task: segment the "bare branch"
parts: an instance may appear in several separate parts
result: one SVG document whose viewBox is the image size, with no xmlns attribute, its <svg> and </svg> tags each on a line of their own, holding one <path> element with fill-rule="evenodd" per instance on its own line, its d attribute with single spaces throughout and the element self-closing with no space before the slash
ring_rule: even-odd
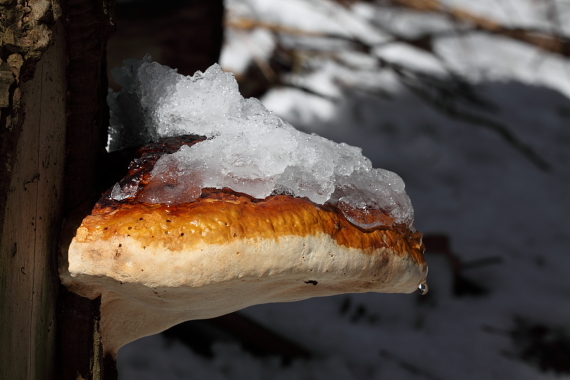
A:
<svg viewBox="0 0 570 380">
<path fill-rule="evenodd" d="M 419 11 L 434 12 L 441 13 L 446 15 L 457 21 L 464 22 L 474 25 L 477 29 L 504 36 L 533 45 L 543 50 L 559 54 L 566 57 L 570 57 L 570 38 L 559 34 L 552 34 L 539 30 L 534 29 L 510 28 L 503 26 L 496 22 L 474 14 L 459 8 L 452 8 L 444 6 L 436 0 L 391 0 L 395 3 L 401 6 Z"/>
</svg>

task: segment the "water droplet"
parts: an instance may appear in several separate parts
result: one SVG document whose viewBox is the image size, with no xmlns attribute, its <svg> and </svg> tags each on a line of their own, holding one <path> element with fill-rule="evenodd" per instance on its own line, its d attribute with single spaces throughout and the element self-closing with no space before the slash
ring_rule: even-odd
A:
<svg viewBox="0 0 570 380">
<path fill-rule="evenodd" d="M 418 293 L 421 295 L 426 295 L 428 292 L 428 286 L 426 282 L 419 284 L 418 289 Z"/>
</svg>

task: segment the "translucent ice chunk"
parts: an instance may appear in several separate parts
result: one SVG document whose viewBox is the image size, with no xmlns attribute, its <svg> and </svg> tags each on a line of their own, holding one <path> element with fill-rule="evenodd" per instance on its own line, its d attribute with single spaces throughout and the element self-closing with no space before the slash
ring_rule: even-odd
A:
<svg viewBox="0 0 570 380">
<path fill-rule="evenodd" d="M 382 169 L 373 169 L 370 161 L 361 155 L 361 149 L 298 131 L 269 111 L 257 99 L 244 99 L 239 93 L 237 83 L 232 74 L 223 72 L 219 66 L 215 65 L 190 77 L 180 75 L 174 70 L 154 62 L 147 56 L 141 61 L 127 60 L 124 67 L 112 71 L 115 78 L 124 88 L 118 93 L 110 93 L 108 99 L 111 111 L 110 146 L 111 150 L 142 144 L 164 137 L 188 134 L 207 136 L 206 140 L 190 147 L 184 146 L 177 153 L 163 155 L 157 162 L 151 174 L 150 182 L 138 197 L 141 201 L 149 203 L 182 203 L 192 201 L 199 197 L 203 188 L 228 188 L 259 198 L 264 198 L 272 194 L 287 194 L 306 198 L 318 204 L 328 203 L 337 206 L 351 222 L 365 228 L 401 223 L 411 226 L 413 219 L 413 211 L 400 176 Z M 110 195 L 118 200 L 134 196 L 133 189 L 122 189 L 117 184 Z"/>
<path fill-rule="evenodd" d="M 122 200 L 124 199 L 133 197 L 137 195 L 138 188 L 138 184 L 128 184 L 125 186 L 121 188 L 121 186 L 117 182 L 112 189 L 111 193 L 111 197 L 116 200 Z"/>
</svg>

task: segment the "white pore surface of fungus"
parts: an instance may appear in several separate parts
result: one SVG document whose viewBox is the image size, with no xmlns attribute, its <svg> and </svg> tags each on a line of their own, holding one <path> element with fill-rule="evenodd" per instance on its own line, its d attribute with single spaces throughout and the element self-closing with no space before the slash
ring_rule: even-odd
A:
<svg viewBox="0 0 570 380">
<path fill-rule="evenodd" d="M 370 160 L 361 155 L 361 149 L 343 143 L 339 144 L 314 134 L 300 132 L 265 108 L 256 98 L 244 99 L 239 92 L 237 82 L 231 73 L 223 72 L 219 65 L 213 65 L 203 73 L 199 71 L 193 76 L 182 76 L 175 70 L 152 61 L 147 55 L 143 60 L 127 60 L 122 68 L 112 69 L 113 78 L 124 88 L 119 92 L 109 94 L 108 101 L 111 111 L 110 150 L 115 150 L 172 136 L 191 134 L 204 136 L 208 139 L 190 147 L 184 146 L 176 153 L 163 155 L 157 162 L 151 174 L 151 181 L 166 179 L 173 185 L 142 194 L 140 200 L 149 203 L 177 204 L 192 201 L 199 197 L 202 188 L 228 188 L 261 199 L 273 194 L 285 194 L 307 198 L 318 204 L 330 203 L 342 209 L 351 209 L 366 214 L 373 210 L 382 210 L 394 218 L 394 223 L 401 223 L 412 227 L 413 210 L 402 179 L 393 172 L 372 168 Z M 120 200 L 137 195 L 132 189 L 121 189 L 117 184 L 112 193 L 113 199 Z M 348 219 L 364 228 L 374 227 L 377 223 L 360 223 L 347 215 Z"/>
</svg>

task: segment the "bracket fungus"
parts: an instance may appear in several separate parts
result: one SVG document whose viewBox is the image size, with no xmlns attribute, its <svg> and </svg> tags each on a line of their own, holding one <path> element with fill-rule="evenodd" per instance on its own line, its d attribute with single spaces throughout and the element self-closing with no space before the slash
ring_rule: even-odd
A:
<svg viewBox="0 0 570 380">
<path fill-rule="evenodd" d="M 125 89 L 110 99 L 117 148 L 137 143 L 142 138 L 153 142 L 138 150 L 138 157 L 131 162 L 128 175 L 102 196 L 88 217 L 84 218 L 60 261 L 60 278 L 71 291 L 92 299 L 101 296 L 101 339 L 105 353 L 115 355 L 121 346 L 137 338 L 160 332 L 183 321 L 215 317 L 260 303 L 294 301 L 349 292 L 425 292 L 427 270 L 421 236 L 413 227 L 412 209 L 401 179 L 393 173 L 372 167 L 356 148 L 299 132 L 266 110 L 259 102 L 239 96 L 234 78 L 216 66 L 192 77 L 185 77 L 146 58 L 142 61 L 133 61 L 116 76 Z M 143 123 L 143 130 L 138 134 L 127 130 L 137 123 Z M 136 106 L 131 116 L 124 110 L 130 104 Z"/>
</svg>

